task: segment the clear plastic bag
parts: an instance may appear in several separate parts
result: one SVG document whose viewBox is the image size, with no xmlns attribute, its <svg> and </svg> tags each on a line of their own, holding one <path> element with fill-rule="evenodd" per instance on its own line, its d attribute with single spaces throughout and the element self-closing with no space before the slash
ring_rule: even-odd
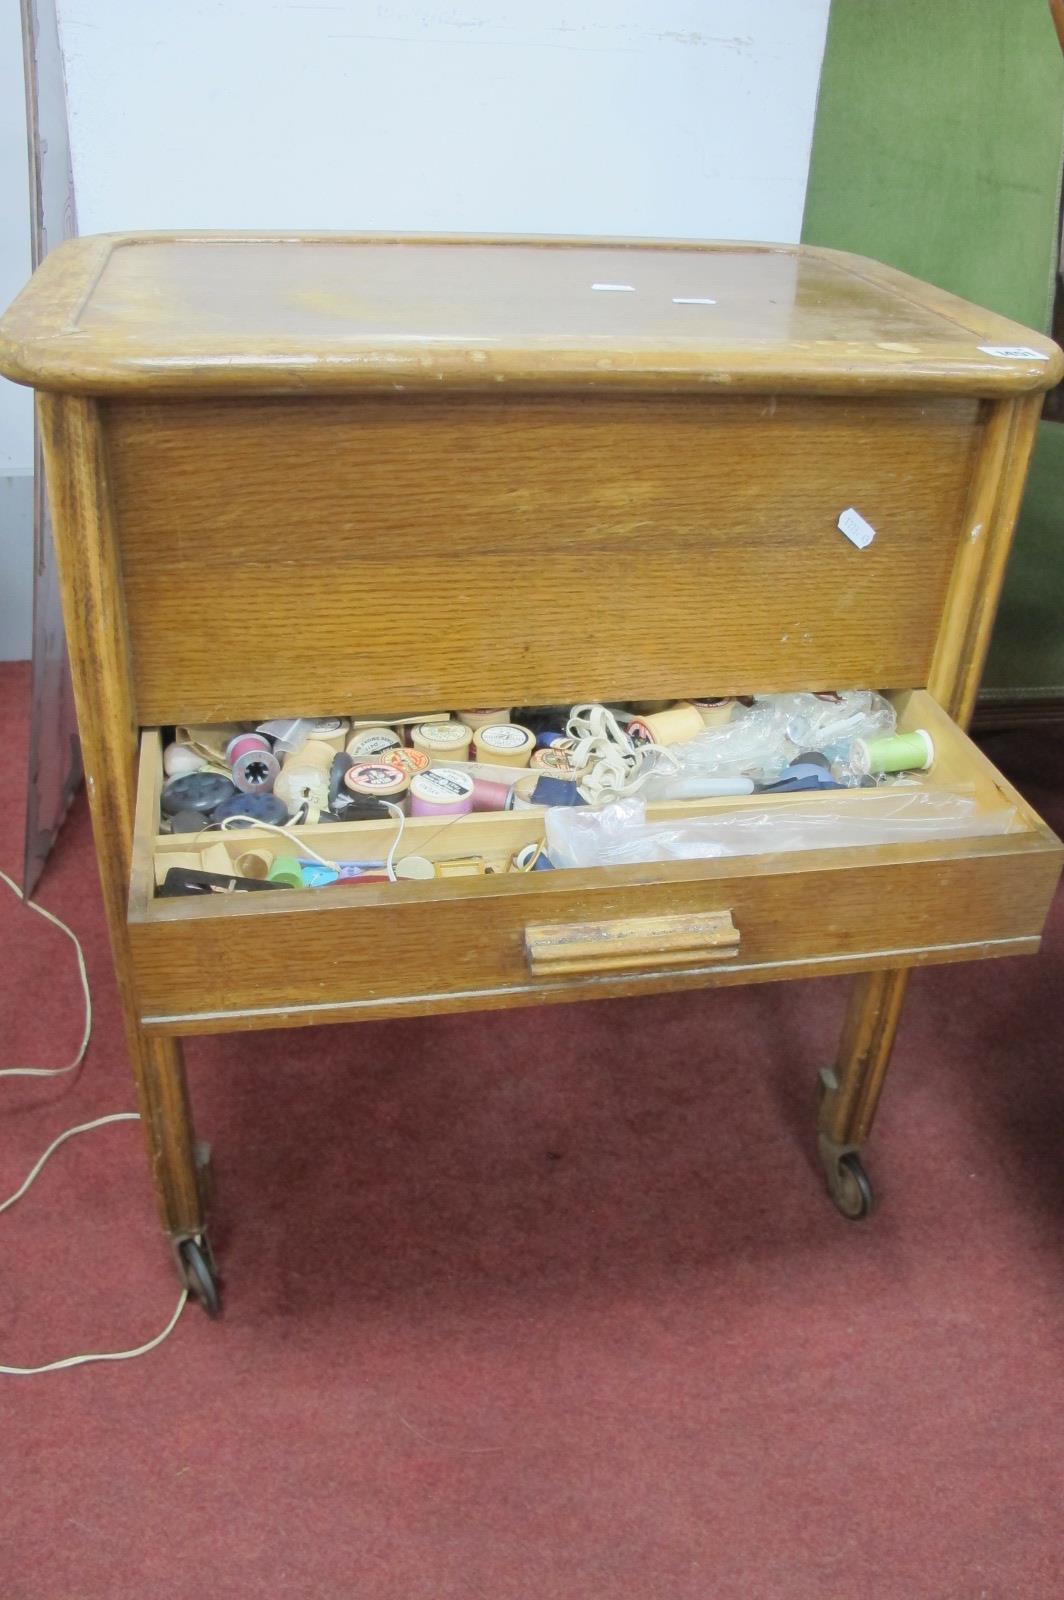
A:
<svg viewBox="0 0 1064 1600">
<path fill-rule="evenodd" d="M 691 741 L 670 747 L 670 753 L 679 762 L 682 776 L 697 777 L 744 776 L 765 784 L 777 781 L 790 762 L 802 751 L 817 751 L 831 760 L 833 774 L 839 782 L 850 786 L 858 781 L 848 761 L 853 741 L 887 736 L 896 730 L 896 715 L 890 703 L 874 691 L 845 691 L 830 700 L 806 692 L 761 696 L 750 706 L 737 706 L 729 723 L 708 730 Z M 651 799 L 665 795 L 669 787 L 669 774 L 657 774 L 646 785 L 645 794 Z"/>
<path fill-rule="evenodd" d="M 555 867 L 602 867 L 658 861 L 723 857 L 856 845 L 936 841 L 940 839 L 1001 834 L 1013 831 L 1016 811 L 1008 806 L 991 812 L 980 807 L 971 789 L 936 790 L 907 788 L 870 791 L 859 803 L 840 808 L 826 798 L 800 805 L 756 805 L 719 813 L 647 822 L 644 798 L 632 797 L 601 808 L 551 809 L 546 814 L 547 853 Z"/>
</svg>

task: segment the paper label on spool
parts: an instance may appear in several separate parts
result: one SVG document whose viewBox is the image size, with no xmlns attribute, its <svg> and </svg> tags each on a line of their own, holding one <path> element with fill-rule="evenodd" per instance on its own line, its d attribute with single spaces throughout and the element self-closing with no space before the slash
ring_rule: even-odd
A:
<svg viewBox="0 0 1064 1600">
<path fill-rule="evenodd" d="M 450 749 L 469 744 L 469 734 L 464 725 L 452 722 L 440 724 L 421 724 L 416 729 L 416 735 L 423 743 Z"/>
<path fill-rule="evenodd" d="M 400 746 L 399 736 L 391 730 L 375 729 L 354 735 L 348 742 L 347 753 L 353 756 L 373 756 Z"/>
<path fill-rule="evenodd" d="M 1017 359 L 1045 361 L 1049 359 L 1047 354 L 1030 347 L 1020 345 L 1016 346 L 995 346 L 987 345 L 978 347 L 981 352 L 1001 359 Z"/>
<path fill-rule="evenodd" d="M 428 801 L 445 802 L 460 800 L 470 795 L 473 789 L 473 779 L 464 773 L 433 769 L 419 774 L 412 779 L 411 790 L 417 798 Z"/>
<path fill-rule="evenodd" d="M 530 736 L 527 731 L 520 727 L 512 725 L 493 725 L 480 731 L 479 739 L 482 744 L 494 749 L 509 749 L 513 750 L 521 748 L 530 742 Z"/>
<path fill-rule="evenodd" d="M 423 771 L 428 767 L 429 759 L 425 753 L 413 748 L 398 748 L 383 753 L 381 758 L 382 764 L 390 766 L 405 775 L 410 776 Z"/>
<path fill-rule="evenodd" d="M 404 782 L 404 775 L 391 766 L 383 764 L 362 764 L 352 767 L 345 775 L 345 783 L 352 789 L 363 788 L 391 792 L 403 786 Z"/>
<path fill-rule="evenodd" d="M 840 514 L 837 523 L 839 530 L 859 549 L 864 549 L 872 543 L 875 537 L 875 530 L 854 507 L 849 507 Z"/>
</svg>

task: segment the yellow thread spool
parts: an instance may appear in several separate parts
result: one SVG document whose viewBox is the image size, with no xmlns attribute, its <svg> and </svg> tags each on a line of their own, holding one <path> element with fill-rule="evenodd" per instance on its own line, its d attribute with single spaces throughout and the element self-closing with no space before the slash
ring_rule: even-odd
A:
<svg viewBox="0 0 1064 1600">
<path fill-rule="evenodd" d="M 513 723 L 495 723 L 474 731 L 473 738 L 476 760 L 505 766 L 528 767 L 535 746 L 535 737 L 529 729 Z"/>
</svg>

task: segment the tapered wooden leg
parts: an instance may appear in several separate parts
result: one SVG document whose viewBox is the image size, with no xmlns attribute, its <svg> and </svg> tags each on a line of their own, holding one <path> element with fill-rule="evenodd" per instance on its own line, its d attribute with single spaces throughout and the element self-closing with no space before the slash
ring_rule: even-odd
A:
<svg viewBox="0 0 1064 1600">
<path fill-rule="evenodd" d="M 862 975 L 855 980 L 835 1067 L 821 1072 L 818 1124 L 819 1154 L 831 1196 L 843 1214 L 856 1219 L 866 1215 L 871 1205 L 871 1192 L 859 1158 L 860 1148 L 869 1136 L 890 1058 L 905 995 L 908 969 L 890 969 Z"/>
<path fill-rule="evenodd" d="M 180 1043 L 176 1040 L 146 1037 L 135 1023 L 128 1028 L 131 1057 L 159 1215 L 163 1227 L 173 1243 L 205 1232 L 205 1159 L 203 1151 L 197 1152 Z"/>
</svg>

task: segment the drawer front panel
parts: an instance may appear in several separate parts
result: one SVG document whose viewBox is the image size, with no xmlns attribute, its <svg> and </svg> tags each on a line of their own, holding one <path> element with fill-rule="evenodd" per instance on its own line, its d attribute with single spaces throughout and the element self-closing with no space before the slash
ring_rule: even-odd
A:
<svg viewBox="0 0 1064 1600">
<path fill-rule="evenodd" d="M 152 902 L 147 915 L 130 923 L 133 968 L 141 1019 L 161 1031 L 200 1031 L 563 999 L 578 999 L 704 983 L 750 981 L 1035 950 L 1059 872 L 1060 850 L 1033 833 L 981 841 L 951 841 L 917 859 L 899 847 L 811 852 L 745 862 L 681 864 L 598 873 L 564 873 L 388 887 L 235 896 L 221 910 L 215 902 Z M 633 918 L 653 935 L 657 918 L 669 925 L 658 942 L 618 923 Z M 610 930 L 601 959 L 587 959 L 600 926 Z M 550 950 L 554 924 L 570 951 Z M 676 958 L 662 963 L 666 939 Z"/>
<path fill-rule="evenodd" d="M 860 686 L 902 687 L 925 682 L 962 522 L 981 410 L 975 399 L 904 400 L 796 397 L 511 396 L 108 403 L 104 411 L 140 721 L 145 724 L 315 713 L 500 704 Z M 877 530 L 873 544 L 858 550 L 835 525 L 851 505 Z"/>
</svg>

